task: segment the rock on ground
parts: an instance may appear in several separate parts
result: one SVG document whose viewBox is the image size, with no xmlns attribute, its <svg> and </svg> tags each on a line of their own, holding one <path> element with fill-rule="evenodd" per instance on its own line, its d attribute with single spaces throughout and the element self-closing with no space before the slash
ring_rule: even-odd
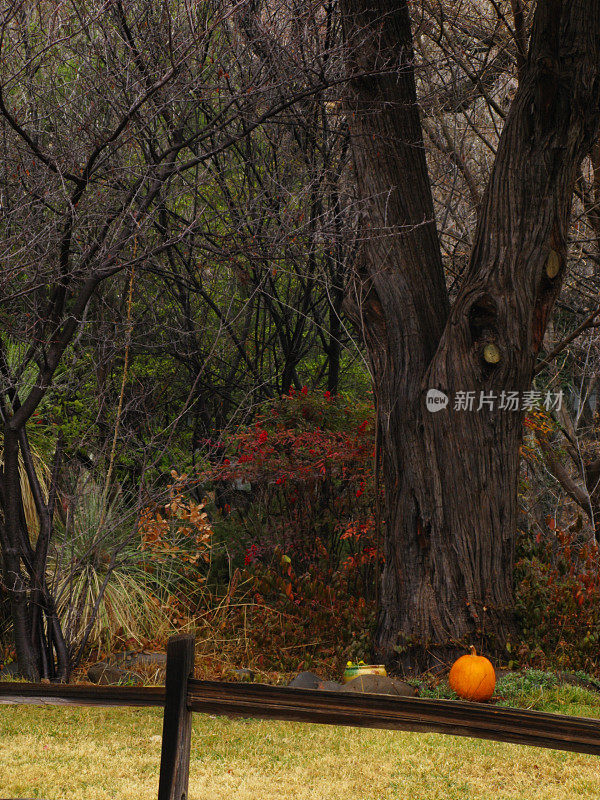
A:
<svg viewBox="0 0 600 800">
<path fill-rule="evenodd" d="M 397 696 L 414 697 L 417 693 L 415 688 L 406 682 L 393 678 L 377 675 L 363 675 L 353 679 L 343 686 L 339 691 L 351 693 L 369 693 L 390 695 Z"/>
<path fill-rule="evenodd" d="M 322 679 L 314 673 L 307 671 L 299 673 L 288 685 L 290 688 L 309 689 L 317 689 L 322 681 Z"/>
<path fill-rule="evenodd" d="M 321 680 L 318 685 L 317 688 L 321 690 L 330 691 L 342 691 L 344 687 L 341 683 L 335 681 L 325 680 Z"/>
<path fill-rule="evenodd" d="M 317 674 L 310 672 L 301 672 L 287 685 L 292 688 L 311 689 L 352 693 L 370 693 L 412 697 L 417 695 L 416 689 L 409 684 L 397 679 L 376 675 L 366 675 L 357 677 L 346 684 L 321 679 Z"/>
<path fill-rule="evenodd" d="M 99 662 L 88 669 L 87 676 L 90 681 L 99 685 L 128 684 L 140 685 L 142 682 L 141 678 L 134 673 L 123 670 L 106 662 Z"/>
</svg>

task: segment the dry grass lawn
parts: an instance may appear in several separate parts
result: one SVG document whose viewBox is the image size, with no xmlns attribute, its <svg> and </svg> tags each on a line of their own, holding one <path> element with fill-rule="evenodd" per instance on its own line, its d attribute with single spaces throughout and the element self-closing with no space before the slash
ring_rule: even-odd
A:
<svg viewBox="0 0 600 800">
<path fill-rule="evenodd" d="M 249 720 L 230 720 L 194 714 L 189 800 L 378 800 L 391 798 L 421 800 L 569 800 L 573 798 L 600 799 L 600 763 L 597 757 L 434 734 L 416 734 Z M 0 797 L 46 798 L 50 800 L 156 800 L 162 717 L 161 709 L 111 709 L 17 706 L 0 706 Z M 578 706 L 559 709 L 567 713 L 598 717 L 598 707 Z"/>
</svg>

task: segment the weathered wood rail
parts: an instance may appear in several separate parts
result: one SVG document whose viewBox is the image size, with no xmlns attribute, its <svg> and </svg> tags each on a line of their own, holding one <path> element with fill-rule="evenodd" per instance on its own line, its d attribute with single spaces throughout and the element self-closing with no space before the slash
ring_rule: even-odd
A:
<svg viewBox="0 0 600 800">
<path fill-rule="evenodd" d="M 449 734 L 600 755 L 600 720 L 581 718 L 457 701 L 348 694 L 316 690 L 297 690 L 288 688 L 250 684 L 235 684 L 190 680 L 188 686 L 188 707 L 191 711 L 335 725 Z"/>
<path fill-rule="evenodd" d="M 163 731 L 158 800 L 187 800 L 191 735 L 192 712 L 347 726 L 440 733 L 501 741 L 596 755 L 600 755 L 600 720 L 456 701 L 390 697 L 382 695 L 360 695 L 253 684 L 226 683 L 193 679 L 194 638 L 183 634 L 170 639 L 167 652 L 166 688 L 74 686 L 42 684 L 0 683 L 0 703 L 24 703 L 109 706 L 164 706 Z"/>
<path fill-rule="evenodd" d="M 150 706 L 165 707 L 165 687 L 137 687 L 49 684 L 0 682 L 0 704 L 66 705 L 85 706 Z"/>
</svg>

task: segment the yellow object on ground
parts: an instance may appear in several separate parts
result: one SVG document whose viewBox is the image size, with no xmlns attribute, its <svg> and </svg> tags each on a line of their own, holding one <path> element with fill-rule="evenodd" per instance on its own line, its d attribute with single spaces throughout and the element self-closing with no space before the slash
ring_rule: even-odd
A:
<svg viewBox="0 0 600 800">
<path fill-rule="evenodd" d="M 349 662 L 344 672 L 342 682 L 345 684 L 357 677 L 372 674 L 372 675 L 387 676 L 387 673 L 384 665 L 368 665 L 361 662 L 354 664 Z"/>
</svg>

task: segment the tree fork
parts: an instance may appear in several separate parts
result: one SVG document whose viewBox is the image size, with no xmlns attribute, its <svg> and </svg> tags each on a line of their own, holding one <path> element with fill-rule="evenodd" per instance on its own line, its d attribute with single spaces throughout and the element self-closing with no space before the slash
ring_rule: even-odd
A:
<svg viewBox="0 0 600 800">
<path fill-rule="evenodd" d="M 600 0 L 542 0 L 536 8 L 530 48 L 520 84 L 500 138 L 496 159 L 482 204 L 468 269 L 453 308 L 448 309 L 417 109 L 408 5 L 387 0 L 343 0 L 341 6 L 348 49 L 349 121 L 360 196 L 365 208 L 363 249 L 355 284 L 367 300 L 359 308 L 359 322 L 368 348 L 380 416 L 386 508 L 385 566 L 382 577 L 382 607 L 375 644 L 378 657 L 407 671 L 442 665 L 472 642 L 500 655 L 514 632 L 512 578 L 517 521 L 517 485 L 523 412 L 484 408 L 461 412 L 450 405 L 434 414 L 425 409 L 426 390 L 435 388 L 453 398 L 457 392 L 524 392 L 530 387 L 536 356 L 565 271 L 567 234 L 574 184 L 580 164 L 598 138 L 600 102 Z"/>
</svg>

